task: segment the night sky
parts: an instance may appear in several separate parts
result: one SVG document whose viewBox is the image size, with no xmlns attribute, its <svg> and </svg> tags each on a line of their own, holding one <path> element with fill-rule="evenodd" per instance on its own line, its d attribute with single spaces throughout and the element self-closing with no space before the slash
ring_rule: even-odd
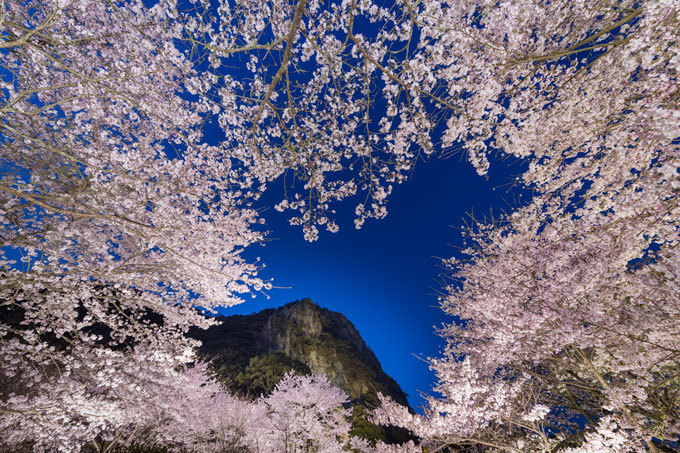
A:
<svg viewBox="0 0 680 453">
<path fill-rule="evenodd" d="M 368 220 L 360 231 L 353 228 L 353 204 L 346 202 L 338 212 L 339 234 L 323 232 L 316 243 L 305 242 L 300 228 L 287 225 L 287 214 L 268 209 L 263 214 L 270 232 L 267 245 L 249 250 L 248 257 L 259 256 L 266 267 L 259 276 L 272 280 L 276 288 L 268 292 L 269 298 L 259 296 L 240 305 L 224 310 L 224 314 L 249 314 L 267 308 L 277 307 L 298 299 L 309 298 L 321 306 L 344 314 L 355 326 L 381 362 L 383 369 L 397 381 L 408 395 L 411 405 L 417 409 L 424 405 L 420 393 L 431 391 L 434 380 L 427 364 L 419 358 L 436 356 L 443 346 L 442 340 L 435 334 L 434 327 L 452 321 L 438 309 L 437 293 L 443 286 L 441 276 L 444 271 L 437 257 L 448 258 L 457 253 L 456 246 L 461 245 L 460 227 L 471 212 L 478 218 L 517 205 L 518 190 L 511 183 L 520 172 L 520 164 L 506 161 L 492 163 L 489 180 L 477 176 L 471 165 L 458 156 L 442 160 L 433 159 L 419 162 L 410 181 L 395 188 L 388 206 L 389 213 L 384 220 Z M 262 202 L 263 206 L 272 206 L 281 195 L 275 191 L 281 185 L 274 185 Z"/>
</svg>

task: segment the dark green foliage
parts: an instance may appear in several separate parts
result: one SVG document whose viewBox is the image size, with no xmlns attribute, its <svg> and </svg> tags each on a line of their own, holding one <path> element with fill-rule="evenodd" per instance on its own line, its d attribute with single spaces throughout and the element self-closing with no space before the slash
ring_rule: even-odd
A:
<svg viewBox="0 0 680 453">
<path fill-rule="evenodd" d="M 351 418 L 351 426 L 350 435 L 361 437 L 369 441 L 370 441 L 373 446 L 378 441 L 387 442 L 387 438 L 384 427 L 374 424 L 367 420 L 367 411 L 365 407 L 361 405 L 353 406 L 353 410 Z"/>
<path fill-rule="evenodd" d="M 252 358 L 262 353 L 261 349 L 258 344 L 258 338 L 268 316 L 274 310 L 265 310 L 256 314 L 248 316 L 240 316 L 220 317 L 221 324 L 212 327 L 206 330 L 192 329 L 189 334 L 194 338 L 201 340 L 203 344 L 199 351 L 199 355 L 204 359 L 211 361 L 218 377 L 235 393 L 240 393 L 235 383 L 238 375 L 245 370 Z"/>
<path fill-rule="evenodd" d="M 351 419 L 351 426 L 350 435 L 361 437 L 371 442 L 374 446 L 377 441 L 381 441 L 388 444 L 401 444 L 412 440 L 417 443 L 419 439 L 406 429 L 400 428 L 393 426 L 382 426 L 371 423 L 368 419 L 369 415 L 368 413 L 369 409 L 362 405 L 357 405 L 353 407 Z"/>
<path fill-rule="evenodd" d="M 385 431 L 385 435 L 387 439 L 387 443 L 392 444 L 400 444 L 412 440 L 417 443 L 419 439 L 407 429 L 391 425 L 384 427 Z"/>
<path fill-rule="evenodd" d="M 310 368 L 305 364 L 297 360 L 291 358 L 282 353 L 269 353 L 260 355 L 251 358 L 248 364 L 242 372 L 238 373 L 231 385 L 232 389 L 238 394 L 252 397 L 269 394 L 288 371 L 293 370 L 296 374 L 307 375 L 311 374 Z"/>
</svg>

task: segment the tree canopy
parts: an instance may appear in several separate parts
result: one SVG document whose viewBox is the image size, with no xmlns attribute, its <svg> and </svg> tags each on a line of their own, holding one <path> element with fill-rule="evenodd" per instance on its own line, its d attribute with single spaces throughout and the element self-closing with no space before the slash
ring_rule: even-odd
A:
<svg viewBox="0 0 680 453">
<path fill-rule="evenodd" d="M 241 302 L 244 295 L 269 288 L 257 275 L 259 263 L 243 259 L 243 249 L 264 239 L 261 219 L 253 204 L 273 182 L 283 181 L 286 192 L 274 208 L 287 212 L 309 242 L 319 239 L 319 226 L 337 232 L 336 205 L 353 202 L 357 229 L 368 219 L 383 219 L 394 184 L 405 182 L 420 156 L 444 157 L 461 152 L 483 177 L 494 155 L 518 157 L 529 167 L 516 181 L 534 192 L 532 200 L 494 222 L 480 222 L 467 230 L 467 248 L 445 263 L 451 271 L 441 308 L 456 320 L 439 331 L 448 341 L 443 355 L 430 361 L 439 383 L 424 416 L 414 415 L 386 400 L 375 418 L 411 429 L 422 438 L 422 446 L 472 446 L 500 451 L 630 451 L 676 449 L 680 423 L 679 191 L 680 187 L 680 5 L 675 1 L 474 0 L 208 1 L 5 0 L 0 6 L 0 262 L 0 350 L 3 356 L 0 424 L 12 445 L 28 442 L 35 450 L 111 445 L 147 429 L 148 406 L 161 404 L 170 382 L 186 371 L 197 383 L 195 396 L 211 386 L 206 368 L 189 368 L 197 344 L 185 335 L 190 327 L 211 324 L 201 312 Z M 311 385 L 329 402 L 316 421 L 331 420 L 305 448 L 345 436 L 340 396 L 320 378 L 305 383 L 290 375 L 281 382 L 282 405 Z M 274 410 L 270 422 L 289 419 Z"/>
</svg>

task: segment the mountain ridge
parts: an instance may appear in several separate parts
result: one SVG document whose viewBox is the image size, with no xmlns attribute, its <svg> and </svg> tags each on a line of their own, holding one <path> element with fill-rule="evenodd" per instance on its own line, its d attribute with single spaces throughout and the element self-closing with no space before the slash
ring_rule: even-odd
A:
<svg viewBox="0 0 680 453">
<path fill-rule="evenodd" d="M 385 372 L 375 354 L 365 342 L 356 328 L 343 314 L 322 307 L 308 299 L 300 299 L 278 308 L 267 309 L 248 315 L 219 316 L 219 324 L 204 331 L 193 331 L 192 336 L 204 342 L 198 353 L 203 357 L 212 361 L 217 377 L 236 393 L 244 396 L 257 397 L 270 391 L 283 374 L 291 369 L 300 374 L 324 374 L 330 382 L 346 391 L 352 401 L 369 407 L 378 405 L 377 393 L 381 392 L 403 405 L 408 406 L 407 396 L 396 381 Z"/>
</svg>

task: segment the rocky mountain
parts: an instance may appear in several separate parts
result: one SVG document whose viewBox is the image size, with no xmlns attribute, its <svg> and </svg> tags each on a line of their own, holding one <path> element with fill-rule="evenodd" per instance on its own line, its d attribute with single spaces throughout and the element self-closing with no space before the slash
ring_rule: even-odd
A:
<svg viewBox="0 0 680 453">
<path fill-rule="evenodd" d="M 377 404 L 377 391 L 387 395 L 403 405 L 408 405 L 406 395 L 396 382 L 384 372 L 374 353 L 366 344 L 352 323 L 342 314 L 320 307 L 308 299 L 290 303 L 277 309 L 267 309 L 252 315 L 221 317 L 219 324 L 205 331 L 193 332 L 193 336 L 203 341 L 201 355 L 212 360 L 219 378 L 235 392 L 245 396 L 256 397 L 271 390 L 284 373 L 292 369 L 299 373 L 323 373 L 335 385 L 345 390 L 354 402 L 370 407 Z"/>
</svg>

